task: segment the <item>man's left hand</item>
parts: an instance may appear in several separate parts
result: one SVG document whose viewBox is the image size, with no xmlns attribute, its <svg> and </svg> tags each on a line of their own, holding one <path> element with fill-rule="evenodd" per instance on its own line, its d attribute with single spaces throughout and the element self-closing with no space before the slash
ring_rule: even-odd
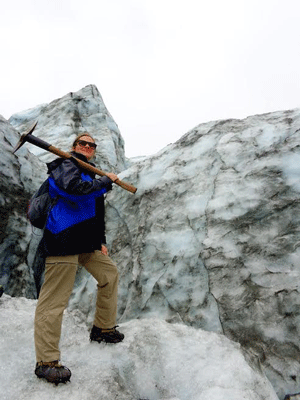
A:
<svg viewBox="0 0 300 400">
<path fill-rule="evenodd" d="M 119 179 L 117 175 L 113 173 L 106 173 L 107 178 L 108 177 L 114 182 Z"/>
<path fill-rule="evenodd" d="M 102 254 L 107 256 L 108 254 L 108 250 L 106 246 L 104 245 L 102 245 L 101 250 L 101 252 Z"/>
</svg>

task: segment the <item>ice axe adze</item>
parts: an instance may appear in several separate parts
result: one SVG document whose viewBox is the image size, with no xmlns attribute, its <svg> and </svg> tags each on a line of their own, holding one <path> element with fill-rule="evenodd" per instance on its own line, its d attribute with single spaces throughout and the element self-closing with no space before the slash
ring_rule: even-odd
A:
<svg viewBox="0 0 300 400">
<path fill-rule="evenodd" d="M 101 176 L 108 176 L 105 172 L 77 158 L 66 152 L 64 152 L 33 135 L 32 134 L 38 122 L 35 122 L 30 129 L 26 133 L 22 134 L 20 139 L 18 143 L 13 152 L 14 154 L 26 141 L 34 145 L 52 153 L 60 157 L 67 159 L 74 158 L 77 162 L 82 168 Z M 124 189 L 130 192 L 135 193 L 137 189 L 133 186 L 129 184 L 118 179 L 114 183 L 118 185 Z"/>
</svg>

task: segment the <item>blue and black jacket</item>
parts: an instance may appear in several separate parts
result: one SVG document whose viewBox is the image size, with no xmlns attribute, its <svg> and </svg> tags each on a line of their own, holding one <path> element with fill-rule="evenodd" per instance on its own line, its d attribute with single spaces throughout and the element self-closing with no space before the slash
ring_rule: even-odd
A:
<svg viewBox="0 0 300 400">
<path fill-rule="evenodd" d="M 74 158 L 66 159 L 59 158 L 47 164 L 49 177 L 49 191 L 50 195 L 55 201 L 48 218 L 41 243 L 41 249 L 45 257 L 87 253 L 96 250 L 101 250 L 101 245 L 106 243 L 105 232 L 105 223 L 104 194 L 112 189 L 112 181 L 106 176 L 96 179 L 93 173 L 88 172 L 80 167 Z M 86 162 L 86 157 L 77 153 L 71 153 L 75 156 Z"/>
</svg>

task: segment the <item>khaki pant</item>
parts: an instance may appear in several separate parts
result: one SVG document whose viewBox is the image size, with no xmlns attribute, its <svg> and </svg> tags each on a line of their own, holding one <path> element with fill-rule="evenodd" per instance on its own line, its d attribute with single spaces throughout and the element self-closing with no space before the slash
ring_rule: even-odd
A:
<svg viewBox="0 0 300 400">
<path fill-rule="evenodd" d="M 35 316 L 35 330 L 34 334 L 35 340 L 36 358 L 38 362 L 42 361 L 47 362 L 56 360 L 60 360 L 59 341 L 60 341 L 63 312 L 66 307 L 73 288 L 78 264 L 83 265 L 92 275 L 98 282 L 98 289 L 94 325 L 100 328 L 107 329 L 114 327 L 116 323 L 118 279 L 119 277 L 116 266 L 109 257 L 104 255 L 99 250 L 95 252 L 71 256 L 48 257 L 46 260 L 44 284 L 41 289 L 37 305 Z"/>
</svg>

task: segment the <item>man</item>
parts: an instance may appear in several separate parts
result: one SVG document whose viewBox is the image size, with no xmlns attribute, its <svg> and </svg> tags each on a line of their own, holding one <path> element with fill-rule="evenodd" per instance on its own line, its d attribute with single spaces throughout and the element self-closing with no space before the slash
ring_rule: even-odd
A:
<svg viewBox="0 0 300 400">
<path fill-rule="evenodd" d="M 41 248 L 46 258 L 45 269 L 45 278 L 39 297 L 35 317 L 35 334 L 36 365 L 35 374 L 39 377 L 56 384 L 70 380 L 71 371 L 59 363 L 60 357 L 59 345 L 63 313 L 70 297 L 75 279 L 78 264 L 83 265 L 94 277 L 98 283 L 98 289 L 94 325 L 90 334 L 90 340 L 100 342 L 117 343 L 122 341 L 125 336 L 116 329 L 118 274 L 116 266 L 109 257 L 105 239 L 104 202 L 103 194 L 112 189 L 112 183 L 118 179 L 116 174 L 110 173 L 96 180 L 94 175 L 81 168 L 74 157 L 66 160 L 59 158 L 48 164 L 49 184 L 49 192 L 51 197 L 56 199 L 55 204 L 49 214 L 41 244 Z M 90 161 L 95 154 L 96 146 L 95 141 L 87 132 L 75 138 L 71 154 L 86 162 Z"/>
</svg>

